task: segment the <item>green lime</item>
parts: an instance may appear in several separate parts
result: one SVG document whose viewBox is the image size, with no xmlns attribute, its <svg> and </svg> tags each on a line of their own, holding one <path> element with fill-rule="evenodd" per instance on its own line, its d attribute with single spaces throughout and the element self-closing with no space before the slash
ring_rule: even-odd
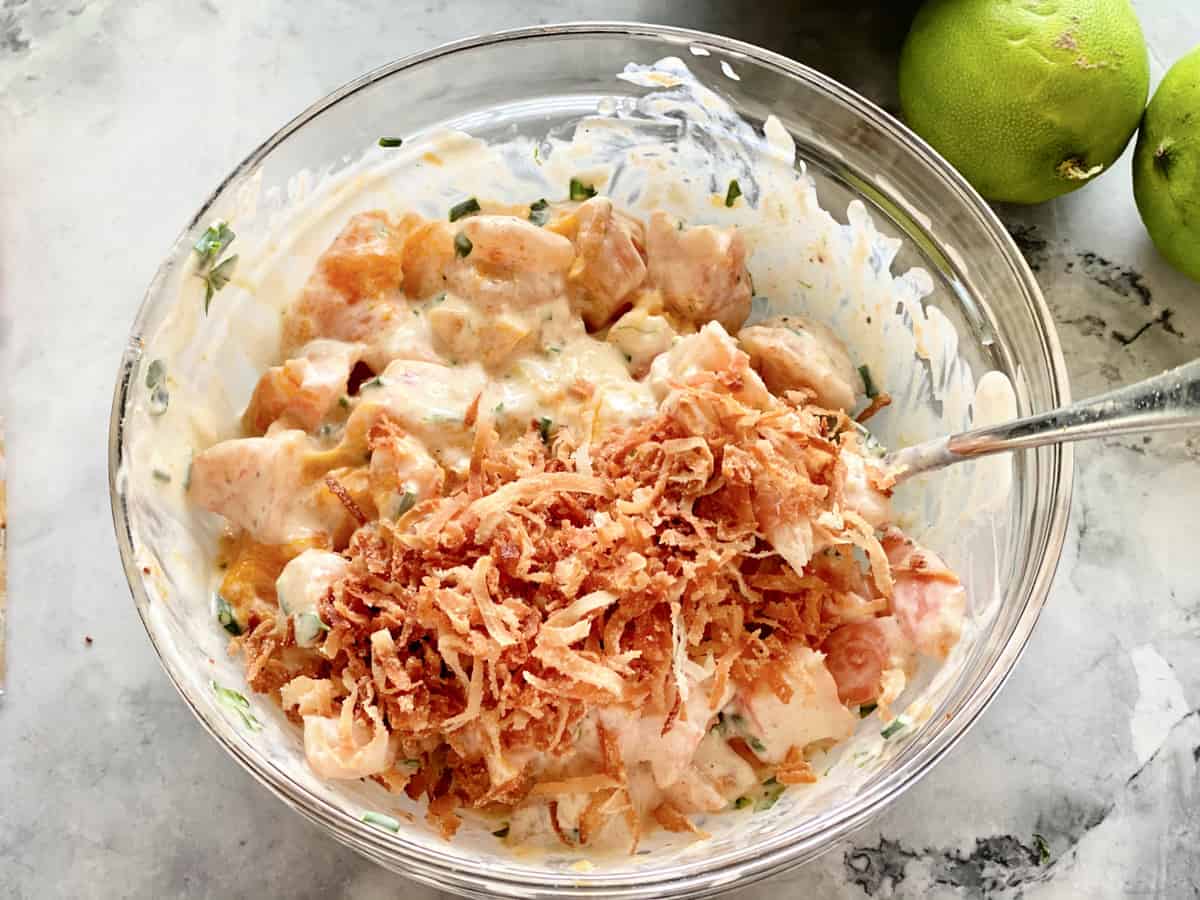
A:
<svg viewBox="0 0 1200 900">
<path fill-rule="evenodd" d="M 1143 221 L 1155 245 L 1170 263 L 1192 278 L 1200 280 L 1200 46 L 1174 64 L 1162 81 L 1144 115 L 1133 160 L 1133 179 L 1135 198 Z"/>
<path fill-rule="evenodd" d="M 1121 153 L 1136 128 L 1146 101 L 1149 85 L 1148 54 L 1140 27 L 1128 0 L 928 0 L 917 13 L 902 51 L 899 72 L 900 101 L 907 123 L 953 165 L 989 200 L 1022 203 L 1038 203 L 1078 188 L 1109 167 Z"/>
</svg>

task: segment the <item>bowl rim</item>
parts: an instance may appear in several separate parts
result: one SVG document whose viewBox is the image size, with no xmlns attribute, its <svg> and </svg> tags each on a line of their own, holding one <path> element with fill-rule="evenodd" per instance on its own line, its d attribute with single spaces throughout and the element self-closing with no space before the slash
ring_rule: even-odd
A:
<svg viewBox="0 0 1200 900">
<path fill-rule="evenodd" d="M 108 456 L 111 512 L 123 569 L 137 610 L 163 670 L 204 729 L 260 783 L 294 809 L 370 859 L 423 883 L 472 895 L 553 896 L 565 891 L 581 896 L 656 897 L 670 895 L 702 896 L 751 883 L 812 859 L 872 819 L 920 779 L 963 738 L 1009 678 L 1026 645 L 1047 598 L 1064 546 L 1073 484 L 1073 454 L 1069 444 L 1049 448 L 1049 508 L 1044 538 L 1044 554 L 1007 644 L 949 723 L 909 761 L 910 767 L 882 778 L 824 828 L 820 847 L 809 846 L 815 838 L 782 833 L 731 854 L 716 867 L 706 862 L 687 864 L 687 874 L 648 871 L 620 875 L 531 872 L 520 877 L 463 870 L 462 860 L 363 824 L 349 812 L 297 785 L 266 759 L 257 759 L 242 736 L 226 734 L 225 723 L 214 720 L 194 703 L 183 682 L 168 663 L 151 620 L 151 598 L 136 558 L 122 470 L 126 441 L 125 418 L 143 350 L 142 338 L 156 291 L 174 266 L 173 253 L 160 264 L 141 301 L 117 374 L 110 418 Z M 883 109 L 827 75 L 783 55 L 737 39 L 681 27 L 622 21 L 574 21 L 563 23 L 509 29 L 467 37 L 410 54 L 370 70 L 314 102 L 257 146 L 217 185 L 177 237 L 172 248 L 178 248 L 230 184 L 249 173 L 291 135 L 342 100 L 390 76 L 426 62 L 468 50 L 514 42 L 575 36 L 652 38 L 683 47 L 701 45 L 746 58 L 825 91 L 914 153 L 991 231 L 1014 278 L 1023 286 L 1028 310 L 1037 325 L 1050 372 L 1050 393 L 1057 406 L 1070 402 L 1068 374 L 1052 316 L 1032 272 L 994 211 L 952 166 L 929 145 Z"/>
</svg>

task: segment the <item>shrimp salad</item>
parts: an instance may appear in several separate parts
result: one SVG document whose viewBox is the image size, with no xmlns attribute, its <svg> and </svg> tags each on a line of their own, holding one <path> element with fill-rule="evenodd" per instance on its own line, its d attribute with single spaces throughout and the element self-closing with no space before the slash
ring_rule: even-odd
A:
<svg viewBox="0 0 1200 900">
<path fill-rule="evenodd" d="M 892 478 L 859 424 L 888 400 L 829 327 L 790 315 L 748 323 L 753 291 L 742 230 L 685 223 L 660 210 L 636 219 L 585 183 L 572 182 L 569 201 L 512 206 L 469 197 L 440 221 L 396 209 L 357 213 L 346 222 L 284 314 L 279 364 L 262 373 L 241 419 L 244 436 L 216 443 L 194 456 L 186 492 L 190 503 L 224 517 L 218 613 L 254 691 L 270 695 L 302 730 L 307 763 L 323 779 L 368 779 L 424 802 L 429 821 L 449 838 L 467 813 L 493 817 L 497 838 L 513 845 L 633 852 L 650 828 L 701 835 L 702 814 L 770 805 L 788 786 L 815 783 L 814 755 L 847 738 L 872 708 L 886 723 L 921 657 L 943 660 L 961 635 L 966 597 L 958 579 L 934 552 L 915 543 L 891 522 Z"/>
</svg>

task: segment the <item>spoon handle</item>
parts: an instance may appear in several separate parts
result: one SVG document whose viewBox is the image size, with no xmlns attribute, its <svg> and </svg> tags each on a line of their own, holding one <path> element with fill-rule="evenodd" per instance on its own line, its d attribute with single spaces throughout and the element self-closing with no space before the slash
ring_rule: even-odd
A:
<svg viewBox="0 0 1200 900">
<path fill-rule="evenodd" d="M 931 440 L 888 454 L 884 463 L 899 470 L 898 480 L 968 459 L 1006 451 L 1115 435 L 1200 426 L 1200 359 L 1162 374 L 1062 408 L 996 425 Z"/>
</svg>

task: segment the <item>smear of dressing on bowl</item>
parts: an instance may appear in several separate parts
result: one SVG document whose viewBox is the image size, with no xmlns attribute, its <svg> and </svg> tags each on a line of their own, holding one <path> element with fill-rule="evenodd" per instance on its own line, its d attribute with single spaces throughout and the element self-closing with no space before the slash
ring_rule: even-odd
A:
<svg viewBox="0 0 1200 900">
<path fill-rule="evenodd" d="M 211 659 L 197 685 L 214 669 L 229 686 L 241 685 L 240 669 L 225 658 L 225 639 L 212 614 L 215 542 L 222 522 L 184 502 L 191 453 L 239 433 L 239 418 L 261 371 L 278 360 L 281 310 L 299 293 L 314 261 L 352 214 L 376 208 L 415 211 L 435 219 L 468 196 L 509 203 L 565 199 L 571 178 L 581 178 L 640 216 L 664 207 L 692 224 L 735 225 L 744 232 L 756 294 L 752 321 L 779 314 L 799 314 L 830 325 L 894 402 L 873 424 L 884 443 L 897 446 L 1008 417 L 1016 411 L 1012 384 L 998 371 L 976 378 L 958 351 L 958 335 L 948 317 L 922 301 L 934 287 L 925 271 L 890 272 L 901 242 L 878 233 L 862 202 L 850 203 L 844 224 L 822 209 L 791 137 L 777 118 L 768 117 L 759 132 L 674 57 L 647 66 L 631 64 L 618 77 L 647 90 L 641 98 L 616 97 L 568 134 L 487 143 L 452 129 L 408 137 L 401 148 L 375 148 L 337 174 L 298 172 L 288 182 L 286 198 L 262 195 L 260 176 L 246 179 L 225 215 L 237 235 L 237 272 L 204 315 L 203 286 L 188 262 L 168 273 L 180 298 L 167 317 L 151 328 L 144 359 L 162 360 L 170 401 L 161 416 L 150 413 L 150 393 L 138 376 L 126 464 L 136 548 L 156 604 L 157 627 Z M 886 738 L 874 716 L 824 760 L 818 784 L 788 791 L 770 810 L 701 816 L 697 823 L 716 838 L 735 833 L 741 842 L 776 831 L 781 820 L 818 810 L 846 792 L 859 791 L 935 709 L 970 657 L 974 635 L 969 628 L 945 665 L 924 674 L 896 708 L 909 710 Z M 913 483 L 896 499 L 902 523 L 917 537 L 944 552 L 969 584 L 999 579 L 1002 548 L 990 537 L 1007 500 L 1012 463 L 995 458 L 939 473 L 937 484 Z M 263 698 L 249 699 L 264 728 L 253 743 L 294 780 L 340 807 L 422 812 L 368 785 L 323 783 L 307 770 L 293 728 Z M 599 353 L 577 335 L 561 334 L 563 353 L 546 356 L 497 401 L 525 413 L 543 402 L 538 393 L 573 378 L 582 352 Z M 660 832 L 648 843 L 654 863 L 706 854 L 704 843 Z M 469 820 L 457 839 L 483 854 L 498 854 L 491 822 Z M 613 403 L 639 415 L 650 399 L 635 389 L 615 391 Z M 437 840 L 421 824 L 401 824 L 404 836 L 434 846 Z M 390 339 L 425 341 L 423 316 Z M 579 855 L 559 854 L 542 860 L 565 868 L 579 865 Z M 730 182 L 736 179 L 744 199 L 729 208 L 725 201 Z M 612 361 L 587 360 L 600 369 Z"/>
</svg>

